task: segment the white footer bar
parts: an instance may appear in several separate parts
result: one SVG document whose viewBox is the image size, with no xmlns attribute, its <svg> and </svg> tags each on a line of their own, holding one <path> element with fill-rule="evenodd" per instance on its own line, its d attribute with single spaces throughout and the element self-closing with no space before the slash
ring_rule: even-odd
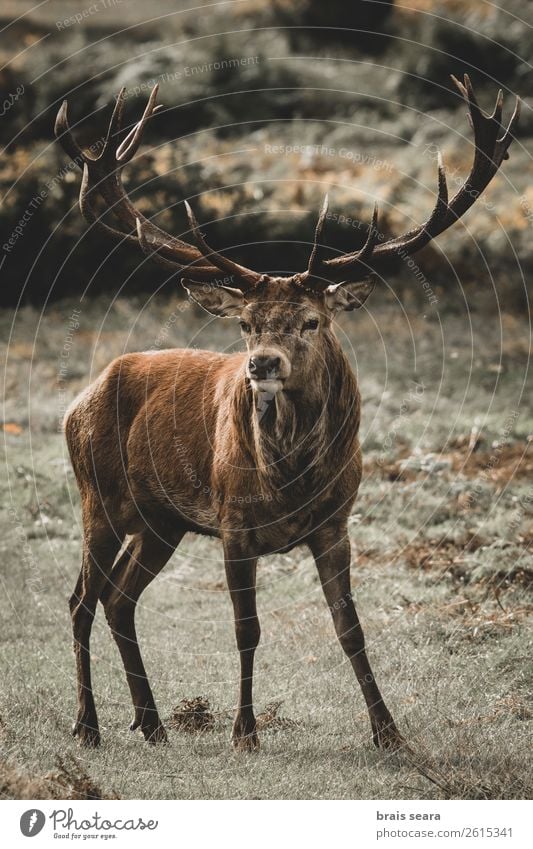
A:
<svg viewBox="0 0 533 849">
<path fill-rule="evenodd" d="M 6 801 L 1 802 L 2 844 L 7 847 L 22 846 L 44 847 L 70 844 L 125 847 L 134 846 L 169 846 L 225 849 L 246 846 L 252 849 L 324 849 L 339 845 L 346 849 L 365 849 L 372 846 L 423 849 L 446 847 L 479 849 L 483 847 L 525 849 L 533 845 L 531 834 L 532 803 L 525 801 L 178 801 L 147 800 L 77 801 Z"/>
</svg>

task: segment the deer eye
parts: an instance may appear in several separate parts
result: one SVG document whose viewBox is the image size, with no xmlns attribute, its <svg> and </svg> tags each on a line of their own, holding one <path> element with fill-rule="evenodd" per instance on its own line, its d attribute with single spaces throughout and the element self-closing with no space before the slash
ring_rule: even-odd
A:
<svg viewBox="0 0 533 849">
<path fill-rule="evenodd" d="M 242 320 L 239 323 L 242 331 L 244 332 L 242 333 L 248 334 L 251 332 L 251 328 L 250 324 Z"/>
<path fill-rule="evenodd" d="M 303 330 L 315 330 L 318 328 L 319 324 L 319 320 L 317 319 L 310 319 L 303 324 Z"/>
</svg>

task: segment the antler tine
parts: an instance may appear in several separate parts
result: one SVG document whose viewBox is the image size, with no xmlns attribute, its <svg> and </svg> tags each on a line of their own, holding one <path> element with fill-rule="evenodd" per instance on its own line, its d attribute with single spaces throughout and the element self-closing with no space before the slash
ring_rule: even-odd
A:
<svg viewBox="0 0 533 849">
<path fill-rule="evenodd" d="M 521 103 L 520 98 L 516 95 L 515 102 L 515 106 L 509 123 L 503 135 L 497 140 L 496 145 L 500 162 L 509 158 L 508 149 L 515 136 L 516 129 L 519 121 L 521 109 Z"/>
<path fill-rule="evenodd" d="M 520 100 L 516 98 L 515 109 L 503 136 L 499 138 L 502 128 L 503 92 L 499 90 L 493 112 L 489 115 L 485 114 L 477 102 L 469 76 L 464 74 L 464 84 L 452 76 L 453 81 L 465 100 L 471 125 L 473 129 L 475 150 L 473 163 L 468 177 L 452 199 L 449 205 L 449 214 L 446 218 L 446 226 L 448 226 L 465 212 L 489 183 L 501 164 L 513 139 L 520 111 Z"/>
<path fill-rule="evenodd" d="M 187 270 L 187 278 L 202 281 L 209 280 L 220 274 L 220 270 L 215 267 L 206 267 L 191 265 L 184 265 L 172 260 L 168 260 L 161 254 L 161 250 L 171 250 L 169 245 L 161 245 L 148 239 L 145 224 L 137 217 L 136 226 L 137 239 L 132 235 L 124 232 L 104 223 L 100 215 L 94 210 L 91 195 L 95 190 L 89 187 L 88 169 L 85 164 L 80 193 L 79 205 L 85 219 L 98 233 L 111 238 L 118 242 L 139 245 L 146 256 L 173 274 Z"/>
<path fill-rule="evenodd" d="M 97 189 L 90 187 L 88 164 L 85 163 L 83 173 L 79 201 L 80 209 L 84 218 L 98 233 L 111 238 L 120 243 L 139 244 L 144 254 L 169 271 L 176 273 L 187 267 L 165 258 L 159 253 L 158 247 L 148 241 L 145 230 L 146 229 L 138 217 L 136 221 L 137 240 L 132 234 L 119 230 L 104 222 L 101 217 L 93 207 L 93 200 L 91 196 Z M 202 268 L 197 269 L 193 268 L 188 269 L 188 276 L 194 280 L 198 274 L 200 279 L 204 279 Z M 169 248 L 163 244 L 162 248 Z M 213 273 L 217 271 L 214 267 Z"/>
<path fill-rule="evenodd" d="M 323 228 L 328 209 L 328 196 L 326 195 L 319 217 L 315 233 L 314 243 L 307 270 L 295 282 L 299 285 L 319 291 L 323 291 L 330 285 L 330 281 L 323 276 L 324 263 L 321 272 L 320 244 Z M 359 263 L 362 268 L 371 255 L 379 236 L 377 225 L 378 217 L 378 204 L 375 202 L 371 222 L 364 245 L 357 251 L 327 262 L 328 268 L 335 268 L 339 266 L 341 260 L 350 265 Z M 366 265 L 366 275 L 370 271 Z"/>
<path fill-rule="evenodd" d="M 155 104 L 159 88 L 157 84 L 153 88 L 143 114 L 140 120 L 128 134 L 121 144 L 117 147 L 116 154 L 117 161 L 124 165 L 130 161 L 137 151 L 141 141 L 145 126 L 151 117 L 163 108 L 162 104 L 156 106 Z"/>
<path fill-rule="evenodd" d="M 320 248 L 323 230 L 329 207 L 329 198 L 326 192 L 315 230 L 313 247 L 308 261 L 307 276 L 312 276 L 320 264 Z"/>
<path fill-rule="evenodd" d="M 438 156 L 438 188 L 437 199 L 431 214 L 425 223 L 408 231 L 404 235 L 392 238 L 374 247 L 365 258 L 375 271 L 387 266 L 391 260 L 410 255 L 418 251 L 438 235 L 446 230 L 469 209 L 491 181 L 504 159 L 508 156 L 507 151 L 513 139 L 520 113 L 520 102 L 517 97 L 513 113 L 505 131 L 501 135 L 502 123 L 503 96 L 501 90 L 497 96 L 495 106 L 491 114 L 485 114 L 479 105 L 469 78 L 466 73 L 462 82 L 452 76 L 453 81 L 466 102 L 469 121 L 473 129 L 475 150 L 472 165 L 468 176 L 449 202 L 445 172 L 440 152 Z M 351 280 L 359 279 L 368 273 L 368 268 L 363 266 L 360 251 L 325 261 L 327 272 L 345 275 L 349 269 Z"/>
<path fill-rule="evenodd" d="M 83 172 L 79 198 L 79 206 L 84 218 L 98 233 L 111 238 L 120 243 L 137 244 L 137 240 L 133 235 L 117 229 L 108 224 L 103 222 L 102 217 L 97 213 L 93 207 L 93 199 L 91 196 L 97 189 L 90 187 L 90 180 L 88 163 L 86 161 L 83 166 Z M 154 261 L 168 269 L 177 270 L 176 263 L 170 262 L 157 255 L 152 254 Z"/>
<path fill-rule="evenodd" d="M 151 92 L 141 118 L 121 142 L 125 96 L 124 87 L 118 94 L 103 145 L 98 156 L 91 156 L 82 150 L 74 138 L 68 122 L 68 106 L 65 100 L 58 113 L 55 129 L 56 135 L 64 150 L 83 171 L 79 202 L 82 213 L 88 222 L 100 232 L 119 241 L 139 246 L 145 254 L 152 256 L 158 263 L 178 271 L 187 270 L 188 277 L 208 282 L 220 279 L 220 271 L 228 272 L 235 277 L 244 290 L 259 281 L 260 275 L 239 265 L 211 250 L 201 250 L 167 233 L 153 223 L 134 207 L 121 182 L 121 171 L 138 150 L 146 124 L 161 107 L 156 105 L 158 90 L 157 84 Z M 119 223 L 121 230 L 103 221 L 97 209 L 97 198 L 103 201 L 106 208 L 111 211 Z M 207 262 L 204 256 L 207 252 L 212 262 Z"/>
<path fill-rule="evenodd" d="M 406 234 L 389 240 L 384 247 L 392 249 L 396 246 L 400 246 L 403 252 L 408 254 L 416 252 L 433 237 L 448 211 L 448 189 L 445 170 L 440 150 L 437 155 L 438 186 L 437 199 L 428 220 L 423 225 L 414 228 Z"/>
<path fill-rule="evenodd" d="M 99 233 L 112 237 L 117 241 L 135 243 L 136 239 L 132 235 L 119 230 L 103 222 L 101 216 L 94 210 L 93 205 L 94 194 L 95 189 L 90 187 L 90 183 L 89 168 L 86 162 L 83 167 L 83 172 L 79 198 L 79 206 L 83 216 L 87 222 L 91 224 Z"/>
<path fill-rule="evenodd" d="M 495 105 L 492 113 L 490 118 L 497 121 L 501 127 L 503 108 L 503 93 L 502 89 L 499 89 Z"/>
<path fill-rule="evenodd" d="M 98 159 L 107 161 L 110 167 L 116 168 L 116 155 L 120 142 L 120 134 L 123 128 L 123 115 L 126 89 L 123 86 L 118 93 L 109 124 L 101 153 Z"/>
<path fill-rule="evenodd" d="M 365 277 L 373 270 L 369 267 L 369 261 L 374 251 L 380 236 L 378 228 L 378 216 L 379 210 L 377 201 L 374 206 L 372 217 L 365 242 L 361 248 L 356 251 L 336 257 L 325 262 L 329 274 L 339 271 L 342 277 L 349 268 L 350 280 L 357 280 L 352 271 L 357 270 L 358 276 Z"/>
<path fill-rule="evenodd" d="M 259 281 L 261 275 L 243 267 L 224 256 L 213 249 L 209 246 L 200 230 L 200 226 L 189 203 L 186 199 L 184 203 L 190 227 L 200 250 L 201 254 L 207 259 L 211 259 L 218 268 L 237 278 L 236 286 L 244 291 L 255 286 Z"/>
<path fill-rule="evenodd" d="M 113 158 L 113 165 L 117 165 L 114 161 L 119 143 L 118 137 L 122 127 L 123 109 L 126 89 L 123 87 L 119 92 L 108 127 L 101 151 L 97 156 L 91 156 L 80 148 L 73 135 L 68 120 L 68 101 L 64 100 L 56 117 L 55 126 L 55 136 L 67 154 L 83 169 L 83 164 L 95 162 L 107 158 Z"/>
<path fill-rule="evenodd" d="M 375 202 L 370 226 L 365 243 L 358 253 L 357 258 L 359 262 L 364 262 L 369 259 L 379 238 L 379 233 L 377 225 L 378 219 L 378 203 Z"/>
<path fill-rule="evenodd" d="M 76 164 L 82 169 L 84 164 L 91 159 L 80 147 L 74 137 L 68 121 L 68 101 L 64 100 L 57 114 L 54 129 L 54 133 L 57 140 L 63 149 L 72 160 Z"/>
<path fill-rule="evenodd" d="M 206 272 L 209 271 L 209 276 L 214 278 L 220 275 L 220 269 L 213 266 L 201 266 L 193 264 L 185 264 L 179 263 L 173 260 L 169 260 L 162 255 L 161 251 L 171 251 L 170 246 L 165 244 L 159 244 L 154 240 L 150 240 L 146 232 L 146 227 L 139 217 L 136 221 L 136 230 L 139 244 L 144 254 L 149 257 L 162 266 L 175 272 L 186 272 L 189 279 L 201 281 L 206 281 Z"/>
<path fill-rule="evenodd" d="M 122 120 L 125 91 L 123 87 L 117 98 L 102 149 L 98 156 L 93 157 L 81 149 L 74 137 L 68 121 L 68 102 L 64 100 L 55 121 L 55 134 L 63 149 L 83 171 L 83 175 L 80 193 L 80 206 L 82 214 L 90 216 L 90 223 L 95 224 L 100 220 L 92 208 L 93 204 L 89 199 L 89 193 L 95 188 L 120 220 L 118 206 L 119 202 L 123 212 L 131 214 L 122 222 L 127 224 L 130 231 L 134 228 L 135 217 L 133 208 L 121 186 L 116 173 L 122 165 L 116 162 L 116 153 L 119 147 L 119 134 L 122 127 Z M 100 222 L 107 233 L 122 240 L 126 234 Z M 145 109 L 143 128 L 153 111 L 153 107 L 148 115 Z M 130 135 L 138 128 L 137 124 Z M 153 106 L 153 98 L 149 106 Z"/>
<path fill-rule="evenodd" d="M 136 231 L 139 244 L 144 254 L 169 268 L 172 267 L 175 271 L 178 264 L 170 261 L 161 256 L 159 252 L 160 248 L 155 241 L 150 241 L 146 232 L 146 230 L 140 218 L 136 218 Z"/>
<path fill-rule="evenodd" d="M 450 74 L 451 79 L 461 94 L 471 110 L 481 115 L 481 110 L 474 92 L 469 75 L 465 73 L 462 82 L 455 75 Z"/>
</svg>

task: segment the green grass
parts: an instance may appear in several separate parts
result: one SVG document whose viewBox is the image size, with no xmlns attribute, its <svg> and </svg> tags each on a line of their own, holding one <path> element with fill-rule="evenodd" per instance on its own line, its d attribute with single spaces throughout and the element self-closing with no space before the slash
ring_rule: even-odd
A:
<svg viewBox="0 0 533 849">
<path fill-rule="evenodd" d="M 472 328 L 460 315 L 423 316 L 414 306 L 403 316 L 375 299 L 368 315 L 342 318 L 341 334 L 358 367 L 363 396 L 365 476 L 352 519 L 353 579 L 373 669 L 393 713 L 415 754 L 384 755 L 373 748 L 362 697 L 336 640 L 310 555 L 305 549 L 260 561 L 258 601 L 263 634 L 257 657 L 255 696 L 257 713 L 272 701 L 283 700 L 279 714 L 298 723 L 263 731 L 258 755 L 235 754 L 228 743 L 239 675 L 230 603 L 225 587 L 220 543 L 188 535 L 162 574 L 142 596 L 137 619 L 141 645 L 161 715 L 167 719 L 182 698 L 206 695 L 215 715 L 215 730 L 199 735 L 170 730 L 170 746 L 151 748 L 127 729 L 133 714 L 119 655 L 99 609 L 92 642 L 94 685 L 104 745 L 97 751 L 82 751 L 69 734 L 75 711 L 75 679 L 67 602 L 80 566 L 80 521 L 77 493 L 57 423 L 62 405 L 117 353 L 152 346 L 176 304 L 163 302 L 118 301 L 107 310 L 105 302 L 59 303 L 40 316 L 29 308 L 18 311 L 6 357 L 6 473 L 2 481 L 1 521 L 0 666 L 2 670 L 0 758 L 38 776 L 54 769 L 56 757 L 72 755 L 105 792 L 133 798 L 510 798 L 531 796 L 529 753 L 533 707 L 527 683 L 531 678 L 530 586 L 533 509 L 528 435 L 533 429 L 525 382 L 529 344 L 526 322 L 472 314 Z M 232 322 L 211 322 L 189 309 L 173 322 L 167 344 L 196 344 L 222 350 L 236 343 Z M 73 308 L 81 308 L 80 328 L 73 333 L 63 397 L 56 376 Z M 421 397 L 400 411 L 416 380 L 425 387 Z M 474 426 L 479 433 L 477 451 L 469 457 L 468 444 Z M 0 315 L 2 338 L 7 338 L 13 315 Z M 488 465 L 495 441 L 504 439 L 495 464 Z"/>
</svg>

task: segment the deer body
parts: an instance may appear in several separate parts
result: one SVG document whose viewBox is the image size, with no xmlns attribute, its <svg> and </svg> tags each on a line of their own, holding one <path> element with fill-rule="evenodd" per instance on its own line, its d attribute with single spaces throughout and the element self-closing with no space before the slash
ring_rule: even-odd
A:
<svg viewBox="0 0 533 849">
<path fill-rule="evenodd" d="M 188 530 L 222 539 L 226 576 L 233 607 L 240 660 L 240 689 L 232 739 L 238 748 L 258 747 L 252 696 L 253 662 L 260 635 L 255 593 L 257 559 L 304 543 L 311 550 L 339 641 L 351 663 L 367 705 L 375 744 L 384 748 L 403 743 L 374 679 L 350 588 L 350 546 L 346 523 L 362 477 L 358 435 L 361 408 L 357 383 L 333 331 L 336 312 L 361 308 L 373 287 L 367 273 L 388 270 L 392 262 L 413 254 L 450 226 L 474 203 L 505 159 L 520 114 L 518 101 L 507 129 L 502 130 L 502 93 L 491 116 L 481 112 L 467 75 L 462 83 L 454 80 L 467 104 L 475 139 L 475 155 L 469 177 L 449 201 L 444 167 L 439 160 L 437 201 L 427 221 L 402 236 L 385 240 L 377 228 L 377 207 L 361 249 L 325 260 L 321 238 L 327 211 L 327 200 L 320 214 L 308 267 L 304 272 L 281 278 L 249 270 L 207 246 L 188 203 L 186 207 L 196 247 L 166 233 L 135 209 L 121 183 L 120 174 L 138 148 L 146 124 L 157 111 L 155 86 L 141 119 L 121 141 L 124 89 L 118 97 L 102 152 L 94 159 L 79 148 L 68 126 L 66 101 L 58 114 L 55 130 L 64 149 L 84 171 L 79 206 L 94 230 L 141 250 L 178 277 L 191 298 L 213 315 L 239 318 L 247 354 L 226 355 L 187 350 L 125 355 L 112 363 L 66 414 L 65 431 L 81 497 L 84 532 L 82 567 L 70 602 L 77 668 L 78 713 L 74 731 L 86 745 L 100 742 L 91 680 L 90 635 L 97 604 L 101 601 L 124 664 L 135 711 L 132 729 L 139 728 L 150 743 L 166 739 L 141 657 L 134 624 L 135 605 L 146 586 L 161 571 Z M 115 216 L 112 226 L 97 211 L 102 205 Z"/>
<path fill-rule="evenodd" d="M 349 580 L 350 552 L 346 523 L 361 479 L 361 457 L 358 436 L 360 412 L 359 393 L 355 377 L 334 333 L 332 322 L 317 296 L 296 294 L 290 281 L 276 282 L 276 306 L 272 308 L 269 285 L 256 295 L 253 314 L 269 326 L 251 344 L 257 350 L 278 351 L 284 390 L 263 391 L 277 381 L 250 376 L 252 358 L 244 354 L 223 355 L 204 351 L 182 350 L 128 354 L 114 361 L 71 407 L 65 418 L 66 437 L 81 496 L 85 533 L 84 563 L 71 603 L 80 685 L 80 709 L 74 732 L 90 745 L 100 740 L 90 678 L 87 634 L 98 599 L 102 601 L 125 666 L 135 708 L 133 727 L 140 727 L 151 743 L 165 737 L 137 644 L 134 623 L 135 604 L 141 592 L 166 563 L 186 531 L 219 537 L 224 547 L 226 572 L 235 610 L 237 638 L 242 664 L 240 706 L 234 728 L 236 746 L 257 747 L 251 692 L 253 655 L 260 635 L 255 603 L 255 570 L 258 557 L 307 543 L 315 557 L 338 632 L 367 697 L 376 741 L 384 746 L 399 736 L 373 678 L 365 653 L 363 636 L 352 601 Z M 297 328 L 287 325 L 287 309 L 276 309 L 281 296 L 294 302 Z M 295 379 L 294 367 L 306 360 L 314 380 Z"/>
<path fill-rule="evenodd" d="M 313 400 L 305 390 L 261 399 L 252 391 L 245 374 L 246 356 L 214 354 L 208 351 L 182 350 L 128 354 L 116 360 L 72 405 L 65 418 L 65 430 L 74 469 L 82 492 L 97 492 L 108 514 L 126 535 L 137 533 L 155 519 L 158 525 L 177 523 L 186 530 L 219 537 L 227 533 L 246 537 L 258 555 L 290 550 L 326 519 L 347 520 L 361 479 L 361 458 L 357 436 L 359 425 L 359 394 L 355 378 L 337 340 L 333 341 L 331 362 L 327 365 L 328 386 Z"/>
</svg>

